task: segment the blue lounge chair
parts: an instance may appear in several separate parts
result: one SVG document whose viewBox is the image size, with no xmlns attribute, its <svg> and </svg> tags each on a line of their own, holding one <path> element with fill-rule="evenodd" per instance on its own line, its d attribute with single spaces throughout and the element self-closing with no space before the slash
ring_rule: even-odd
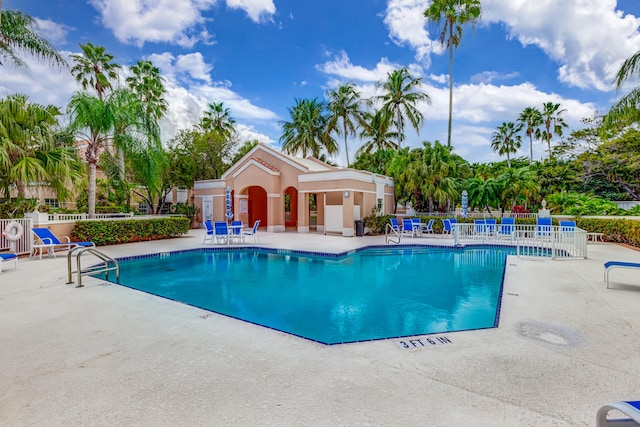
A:
<svg viewBox="0 0 640 427">
<path fill-rule="evenodd" d="M 552 224 L 552 219 L 548 217 L 544 217 L 546 218 L 537 218 L 536 236 L 540 236 L 547 237 L 551 236 Z"/>
<path fill-rule="evenodd" d="M 203 244 L 207 243 L 208 242 L 213 245 L 213 241 L 215 233 L 212 221 L 207 219 L 204 223 L 206 230 L 206 232 L 203 238 Z"/>
<path fill-rule="evenodd" d="M 391 218 L 390 219 L 391 227 L 394 232 L 398 234 L 401 234 L 402 232 L 402 228 L 399 224 L 397 218 L 393 217 Z"/>
<path fill-rule="evenodd" d="M 229 236 L 228 224 L 224 221 L 215 221 L 214 224 L 214 235 L 216 243 L 223 243 L 228 244 L 230 243 Z"/>
<path fill-rule="evenodd" d="M 474 219 L 474 229 L 476 234 L 485 234 L 486 232 L 486 224 L 485 220 L 481 219 Z"/>
<path fill-rule="evenodd" d="M 445 234 L 451 234 L 452 230 L 451 219 L 442 219 L 443 225 L 443 229 L 442 233 Z"/>
<path fill-rule="evenodd" d="M 406 218 L 402 220 L 403 227 L 402 233 L 406 235 L 410 235 L 412 238 L 416 236 L 417 232 L 413 222 L 411 218 Z"/>
<path fill-rule="evenodd" d="M 0 254 L 0 273 L 2 273 L 3 267 L 5 263 L 13 262 L 16 269 L 17 269 L 17 265 L 18 257 L 16 254 L 7 253 L 9 254 Z"/>
<path fill-rule="evenodd" d="M 58 249 L 69 250 L 75 247 L 81 246 L 82 247 L 95 247 L 94 243 L 89 241 L 77 242 L 71 242 L 69 236 L 63 236 L 61 240 L 56 236 L 47 228 L 31 228 L 32 231 L 35 237 L 32 247 L 32 252 L 31 256 L 35 255 L 35 251 L 39 251 L 39 257 L 41 260 L 42 252 L 46 249 L 48 252 L 50 257 L 52 254 L 55 258 L 55 250 Z"/>
<path fill-rule="evenodd" d="M 485 220 L 486 229 L 485 227 L 486 234 L 493 235 L 496 233 L 497 223 L 496 225 L 497 222 L 495 218 L 489 218 Z"/>
<path fill-rule="evenodd" d="M 621 427 L 626 426 L 635 426 L 640 425 L 640 401 L 621 401 L 602 406 L 598 411 L 596 417 L 596 427 L 610 427 L 617 426 Z M 629 418 L 613 419 L 607 418 L 608 414 L 612 410 L 616 410 L 626 415 Z"/>
<path fill-rule="evenodd" d="M 497 231 L 498 237 L 507 236 L 511 239 L 513 239 L 515 232 L 515 218 L 502 218 L 500 226 Z"/>
<path fill-rule="evenodd" d="M 255 243 L 260 243 L 259 237 L 257 231 L 258 233 L 259 223 L 260 225 L 260 220 L 256 220 L 254 223 L 253 227 L 249 229 L 243 229 L 242 233 L 243 237 L 252 236 L 253 238 Z"/>
<path fill-rule="evenodd" d="M 565 220 L 561 220 L 560 222 L 559 220 L 560 231 L 567 232 L 571 232 L 575 231 L 576 227 L 576 223 L 575 221 Z"/>
<path fill-rule="evenodd" d="M 423 224 L 422 227 L 422 232 L 429 233 L 433 233 L 433 226 L 435 221 L 432 217 L 426 225 Z"/>
<path fill-rule="evenodd" d="M 604 279 L 607 285 L 607 288 L 609 288 L 609 273 L 611 269 L 618 268 L 640 269 L 640 263 L 629 262 L 615 261 L 609 261 L 604 264 L 605 270 L 604 275 Z"/>
</svg>

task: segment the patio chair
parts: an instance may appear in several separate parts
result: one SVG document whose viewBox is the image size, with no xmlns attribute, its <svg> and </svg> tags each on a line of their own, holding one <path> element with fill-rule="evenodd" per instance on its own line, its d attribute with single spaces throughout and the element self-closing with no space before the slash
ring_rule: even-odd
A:
<svg viewBox="0 0 640 427">
<path fill-rule="evenodd" d="M 260 240 L 258 234 L 258 229 L 260 222 L 260 220 L 256 220 L 252 228 L 246 228 L 242 230 L 243 237 L 252 236 L 254 240 L 255 243 L 260 243 Z"/>
<path fill-rule="evenodd" d="M 575 231 L 576 227 L 576 221 L 566 220 L 561 220 L 560 222 L 559 220 L 560 231 L 567 232 L 571 232 Z"/>
<path fill-rule="evenodd" d="M 496 232 L 497 226 L 497 222 L 495 218 L 487 218 L 485 221 L 485 232 L 490 235 L 494 235 Z"/>
<path fill-rule="evenodd" d="M 220 243 L 229 244 L 229 232 L 227 223 L 224 221 L 215 221 L 214 224 L 214 233 L 215 243 Z"/>
<path fill-rule="evenodd" d="M 239 243 L 243 243 L 244 241 L 244 236 L 242 232 L 243 226 L 242 221 L 236 220 L 237 221 L 232 221 L 230 226 L 228 230 L 229 230 L 229 236 L 231 240 L 231 242 L 236 241 Z"/>
<path fill-rule="evenodd" d="M 502 237 L 506 236 L 513 240 L 515 232 L 515 218 L 502 218 L 500 226 L 497 230 L 497 236 Z"/>
<path fill-rule="evenodd" d="M 474 219 L 474 230 L 476 234 L 485 234 L 486 232 L 486 224 L 485 220 L 481 219 Z"/>
<path fill-rule="evenodd" d="M 552 228 L 552 219 L 548 217 L 543 218 L 537 218 L 536 237 L 550 237 Z"/>
<path fill-rule="evenodd" d="M 411 217 L 412 225 L 416 235 L 421 235 L 423 231 L 427 224 L 421 222 L 421 218 L 414 217 L 412 219 Z"/>
<path fill-rule="evenodd" d="M 207 243 L 208 242 L 213 245 L 213 241 L 215 233 L 212 221 L 207 219 L 204 223 L 206 230 L 206 232 L 203 239 L 203 244 Z"/>
<path fill-rule="evenodd" d="M 399 225 L 397 218 L 393 217 L 391 218 L 390 219 L 391 227 L 394 232 L 398 234 L 398 235 L 402 233 L 402 229 L 403 227 Z"/>
<path fill-rule="evenodd" d="M 602 406 L 597 412 L 596 417 L 596 427 L 610 427 L 617 426 L 621 427 L 626 426 L 635 426 L 640 425 L 640 401 L 621 401 Z M 615 410 L 620 412 L 627 416 L 627 418 L 612 419 L 607 417 L 610 410 Z"/>
<path fill-rule="evenodd" d="M 424 223 L 422 226 L 422 230 L 420 230 L 424 233 L 434 233 L 433 226 L 435 221 L 432 217 L 426 225 Z"/>
<path fill-rule="evenodd" d="M 39 251 L 39 260 L 42 256 L 42 252 L 46 249 L 48 251 L 49 255 L 55 257 L 55 250 L 58 249 L 69 250 L 77 246 L 86 247 L 95 247 L 94 243 L 89 241 L 75 242 L 71 242 L 69 236 L 63 236 L 62 240 L 56 236 L 47 228 L 31 228 L 31 230 L 35 236 L 33 245 L 32 246 L 32 251 L 31 256 L 35 255 L 35 251 Z"/>
<path fill-rule="evenodd" d="M 4 263 L 8 263 L 13 262 L 14 266 L 17 270 L 17 265 L 18 257 L 16 254 L 8 253 L 6 254 L 0 254 L 0 273 L 2 273 Z"/>
<path fill-rule="evenodd" d="M 410 235 L 412 238 L 416 236 L 417 232 L 413 222 L 411 218 L 406 218 L 402 220 L 403 226 L 402 234 L 406 235 Z"/>
<path fill-rule="evenodd" d="M 451 234 L 452 230 L 451 219 L 445 219 L 442 219 L 443 224 L 443 228 L 442 233 L 445 234 Z"/>
</svg>

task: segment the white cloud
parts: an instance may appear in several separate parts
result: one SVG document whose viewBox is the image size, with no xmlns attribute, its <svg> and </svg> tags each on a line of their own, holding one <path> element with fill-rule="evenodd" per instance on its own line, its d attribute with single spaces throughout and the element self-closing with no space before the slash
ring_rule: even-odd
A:
<svg viewBox="0 0 640 427">
<path fill-rule="evenodd" d="M 335 56 L 334 60 L 316 66 L 316 69 L 327 74 L 338 76 L 350 80 L 365 82 L 376 82 L 385 79 L 388 73 L 399 67 L 399 65 L 390 63 L 387 58 L 383 58 L 376 64 L 375 68 L 371 70 L 360 66 L 354 66 L 347 55 L 344 51 Z"/>
<path fill-rule="evenodd" d="M 227 0 L 226 3 L 228 7 L 235 9 L 241 9 L 245 11 L 252 21 L 258 23 L 271 20 L 276 11 L 276 9 L 273 0 Z"/>
<path fill-rule="evenodd" d="M 73 28 L 66 26 L 66 25 L 47 20 L 36 18 L 34 18 L 37 26 L 37 30 L 38 34 L 49 42 L 55 45 L 61 45 L 66 44 L 66 36 Z"/>
<path fill-rule="evenodd" d="M 184 47 L 192 47 L 199 42 L 210 44 L 212 37 L 206 27 L 207 20 L 202 14 L 216 6 L 219 0 L 89 0 L 91 5 L 100 13 L 103 25 L 113 31 L 116 38 L 122 42 L 143 46 L 146 42 L 163 43 L 169 43 Z M 270 20 L 276 10 L 273 0 L 226 0 L 228 8 L 244 10 L 253 22 L 261 22 Z"/>
<path fill-rule="evenodd" d="M 146 42 L 165 42 L 185 47 L 191 47 L 199 41 L 208 42 L 211 37 L 204 27 L 205 19 L 201 14 L 215 5 L 218 0 L 90 0 L 90 3 L 100 12 L 103 25 L 112 30 L 117 39 L 125 43 L 129 43 L 141 46 Z"/>
<path fill-rule="evenodd" d="M 429 0 L 388 0 L 384 21 L 389 29 L 391 39 L 397 44 L 402 46 L 406 44 L 416 51 L 416 58 L 426 65 L 429 65 L 429 53 L 433 52 L 438 53 L 442 51 L 442 47 L 439 42 L 435 42 L 430 39 L 428 31 L 425 28 L 426 20 L 423 15 L 425 10 L 429 4 Z"/>
<path fill-rule="evenodd" d="M 510 37 L 516 38 L 523 46 L 534 45 L 540 48 L 551 58 L 559 63 L 558 77 L 561 82 L 581 88 L 593 88 L 603 91 L 612 90 L 612 81 L 622 61 L 636 52 L 640 43 L 640 19 L 630 15 L 623 16 L 621 12 L 616 11 L 616 0 L 582 0 L 578 3 L 571 1 L 541 0 L 534 2 L 527 0 L 486 0 L 481 3 L 483 7 L 482 24 L 504 23 Z"/>
<path fill-rule="evenodd" d="M 268 136 L 258 131 L 252 126 L 241 124 L 236 125 L 236 130 L 239 136 L 240 142 L 257 140 L 258 141 L 270 145 L 274 145 L 275 141 Z"/>
<path fill-rule="evenodd" d="M 211 83 L 211 78 L 210 73 L 214 66 L 205 63 L 203 55 L 199 52 L 188 54 L 175 56 L 169 52 L 164 52 L 160 54 L 153 54 L 148 57 L 165 75 L 171 76 L 181 81 L 193 81 L 191 80 L 203 81 L 207 83 Z"/>
</svg>

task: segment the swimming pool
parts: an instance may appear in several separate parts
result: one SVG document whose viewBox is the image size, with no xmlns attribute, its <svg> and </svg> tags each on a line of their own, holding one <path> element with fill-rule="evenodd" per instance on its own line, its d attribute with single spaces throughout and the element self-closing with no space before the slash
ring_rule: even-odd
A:
<svg viewBox="0 0 640 427">
<path fill-rule="evenodd" d="M 259 248 L 238 248 L 221 250 L 212 248 L 166 253 L 120 260 L 120 282 L 125 286 L 326 344 L 332 344 L 497 327 L 506 255 L 516 251 L 508 247 L 477 247 L 455 248 L 429 247 L 385 247 L 368 248 L 343 254 L 320 254 Z"/>
</svg>

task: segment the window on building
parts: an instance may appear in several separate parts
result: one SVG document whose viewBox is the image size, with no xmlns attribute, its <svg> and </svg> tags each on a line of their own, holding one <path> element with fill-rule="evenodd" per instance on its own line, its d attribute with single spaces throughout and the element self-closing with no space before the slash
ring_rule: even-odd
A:
<svg viewBox="0 0 640 427">
<path fill-rule="evenodd" d="M 55 209 L 59 208 L 59 203 L 57 199 L 53 199 L 45 198 L 44 200 L 44 204 L 50 208 L 55 208 Z"/>
<path fill-rule="evenodd" d="M 138 207 L 138 209 L 139 213 L 143 214 L 147 214 L 149 213 L 148 204 L 145 202 L 139 202 Z"/>
</svg>

